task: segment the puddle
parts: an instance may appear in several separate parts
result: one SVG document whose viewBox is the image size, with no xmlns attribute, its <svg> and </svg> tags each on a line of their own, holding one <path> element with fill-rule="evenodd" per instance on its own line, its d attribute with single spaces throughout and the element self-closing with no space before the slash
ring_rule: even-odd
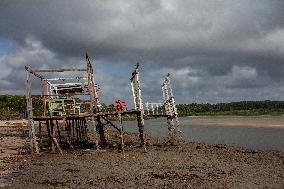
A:
<svg viewBox="0 0 284 189">
<path fill-rule="evenodd" d="M 0 188 L 6 187 L 11 185 L 10 181 L 8 179 L 8 174 L 0 174 Z"/>
</svg>

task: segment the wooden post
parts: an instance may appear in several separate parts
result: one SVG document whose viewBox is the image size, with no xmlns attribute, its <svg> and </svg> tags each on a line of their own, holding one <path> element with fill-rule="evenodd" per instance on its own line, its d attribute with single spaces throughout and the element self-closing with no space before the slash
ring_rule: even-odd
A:
<svg viewBox="0 0 284 189">
<path fill-rule="evenodd" d="M 122 151 L 123 153 L 124 151 L 124 132 L 122 118 L 121 113 L 118 113 L 119 120 L 120 126 L 120 132 L 121 144 L 120 148 Z"/>
<path fill-rule="evenodd" d="M 81 127 L 82 141 L 85 146 L 86 137 L 85 134 L 85 126 L 84 119 L 81 119 Z"/>
<path fill-rule="evenodd" d="M 88 54 L 86 54 L 87 69 L 88 81 L 88 87 L 90 95 L 90 102 L 91 100 L 90 108 L 90 112 L 92 116 L 92 121 L 94 124 L 94 114 L 99 112 L 102 110 L 102 106 L 101 106 L 96 85 L 93 74 L 93 70 Z M 97 129 L 100 135 L 100 139 L 102 143 L 103 146 L 106 146 L 107 144 L 108 135 L 106 126 L 106 122 L 99 116 L 97 118 L 97 125 L 98 129 Z M 99 149 L 98 137 L 97 136 L 96 129 L 94 129 L 94 131 L 96 139 L 96 148 Z"/>
<path fill-rule="evenodd" d="M 101 145 L 104 147 L 107 146 L 107 138 L 105 134 L 106 134 L 105 127 L 106 127 L 105 120 L 104 122 L 103 116 L 97 116 L 97 131 L 99 132 L 100 136 Z"/>
<path fill-rule="evenodd" d="M 57 148 L 60 154 L 63 155 L 63 151 L 62 151 L 58 142 L 56 138 L 56 128 L 55 130 L 53 120 L 50 120 L 51 131 L 52 143 L 52 152 L 54 153 L 56 152 L 56 148 Z"/>
<path fill-rule="evenodd" d="M 39 154 L 39 150 L 38 145 L 36 138 L 35 131 L 35 127 L 33 117 L 33 109 L 32 105 L 31 90 L 30 70 L 30 67 L 25 67 L 27 71 L 26 88 L 26 95 L 27 109 L 29 125 L 30 129 L 29 130 L 29 134 L 30 144 L 31 152 L 34 153 Z"/>
<path fill-rule="evenodd" d="M 78 120 L 79 125 L 78 123 L 79 127 L 78 129 L 79 131 L 80 145 L 82 145 L 83 138 L 82 131 L 82 122 L 80 118 Z"/>
<path fill-rule="evenodd" d="M 39 122 L 39 136 L 40 144 L 42 144 L 42 125 L 40 120 Z"/>
<path fill-rule="evenodd" d="M 74 150 L 74 148 L 72 144 L 71 133 L 72 132 L 71 125 L 70 121 L 66 120 L 66 118 L 63 118 L 63 123 L 67 128 L 67 133 L 68 137 L 67 142 L 71 150 Z"/>
<path fill-rule="evenodd" d="M 78 145 L 79 137 L 78 126 L 78 122 L 76 118 L 74 121 L 75 125 L 76 138 L 76 142 Z"/>
<path fill-rule="evenodd" d="M 176 107 L 172 89 L 171 85 L 170 74 L 167 74 L 167 75 L 162 86 L 162 92 L 163 94 L 165 111 L 166 115 L 168 115 L 167 119 L 168 125 L 169 135 L 171 139 L 175 140 L 178 134 L 179 139 L 181 136 L 179 135 L 181 132 L 179 128 L 179 124 L 178 115 Z"/>
<path fill-rule="evenodd" d="M 80 146 L 82 142 L 82 137 L 83 139 L 82 134 L 82 123 L 80 117 L 78 120 L 78 130 L 79 134 Z"/>
<path fill-rule="evenodd" d="M 85 144 L 88 140 L 88 133 L 87 130 L 88 132 L 87 127 L 86 118 L 84 118 L 84 130 L 85 140 Z"/>
<path fill-rule="evenodd" d="M 146 149 L 144 135 L 144 121 L 142 112 L 141 112 L 137 114 L 137 118 L 139 133 L 140 143 L 141 141 L 141 146 L 145 148 L 143 149 Z"/>
<path fill-rule="evenodd" d="M 57 132 L 58 132 L 59 142 L 61 143 L 62 142 L 62 138 L 60 129 L 59 125 L 58 120 L 56 120 Z"/>
<path fill-rule="evenodd" d="M 144 137 L 144 119 L 143 114 L 144 116 L 143 104 L 141 96 L 140 82 L 139 79 L 139 63 L 137 63 L 134 72 L 132 73 L 131 82 L 133 96 L 134 102 L 135 111 L 136 110 L 140 112 L 137 115 L 137 119 L 139 131 L 139 136 L 141 143 L 141 147 L 143 147 L 145 151 L 147 151 Z"/>
<path fill-rule="evenodd" d="M 50 130 L 52 142 L 52 152 L 55 153 L 55 152 L 56 148 L 55 150 L 56 147 L 53 140 L 55 137 L 55 132 L 53 120 L 50 120 L 50 129 L 52 130 Z"/>
<path fill-rule="evenodd" d="M 76 141 L 75 138 L 75 127 L 74 120 L 73 118 L 71 122 L 72 134 L 72 142 L 74 143 Z"/>
<path fill-rule="evenodd" d="M 52 139 L 50 129 L 50 124 L 48 120 L 46 120 L 46 126 L 49 139 L 49 145 L 52 145 Z"/>
</svg>

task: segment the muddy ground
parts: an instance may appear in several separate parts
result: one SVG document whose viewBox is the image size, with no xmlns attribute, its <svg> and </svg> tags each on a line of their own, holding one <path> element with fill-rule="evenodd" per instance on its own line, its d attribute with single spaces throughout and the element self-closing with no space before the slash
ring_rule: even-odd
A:
<svg viewBox="0 0 284 189">
<path fill-rule="evenodd" d="M 176 146 L 166 142 L 166 139 L 158 139 L 147 136 L 148 150 L 147 154 L 137 146 L 139 143 L 137 134 L 126 134 L 126 148 L 124 153 L 118 152 L 116 142 L 119 140 L 118 135 L 112 134 L 112 144 L 110 148 L 105 151 L 96 151 L 92 148 L 88 149 L 79 149 L 75 151 L 65 150 L 64 155 L 52 154 L 49 152 L 44 152 L 39 155 L 25 155 L 25 151 L 24 144 L 27 128 L 23 127 L 0 127 L 1 147 L 0 187 L 9 188 L 284 188 L 284 152 L 274 151 L 259 151 L 223 145 L 213 145 L 197 143 L 193 143 L 186 141 L 180 142 Z M 90 138 L 94 137 L 90 134 Z"/>
</svg>

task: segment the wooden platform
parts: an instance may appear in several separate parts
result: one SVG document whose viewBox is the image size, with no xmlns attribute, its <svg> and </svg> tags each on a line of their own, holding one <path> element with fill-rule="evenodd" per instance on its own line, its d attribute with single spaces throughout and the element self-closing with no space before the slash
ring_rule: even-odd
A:
<svg viewBox="0 0 284 189">
<path fill-rule="evenodd" d="M 92 117 L 92 115 L 88 114 L 85 115 L 81 115 L 67 116 L 66 117 L 62 116 L 45 116 L 34 117 L 33 120 L 36 121 L 56 120 L 63 120 L 65 118 L 67 120 L 77 119 L 81 118 L 85 118 Z M 94 114 L 94 117 L 107 116 L 112 116 L 122 114 L 120 115 L 125 115 L 130 114 L 128 115 L 135 114 L 141 114 L 141 111 L 135 110 L 126 110 L 128 111 L 112 112 L 102 112 Z"/>
</svg>

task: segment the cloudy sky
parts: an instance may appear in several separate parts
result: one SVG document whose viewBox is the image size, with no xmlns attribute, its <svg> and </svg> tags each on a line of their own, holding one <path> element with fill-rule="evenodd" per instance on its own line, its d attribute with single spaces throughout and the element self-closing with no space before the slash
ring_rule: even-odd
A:
<svg viewBox="0 0 284 189">
<path fill-rule="evenodd" d="M 205 102 L 211 103 L 246 100 L 284 100 L 284 0 L 216 0 L 212 1 L 208 0 L 115 0 L 66 1 L 62 0 L 38 1 L 27 0 L 23 1 L 0 0 L 0 94 L 8 93 L 19 94 L 24 93 L 24 82 L 25 78 L 24 65 L 30 65 L 34 68 L 85 67 L 84 56 L 87 51 L 91 57 L 95 70 L 95 77 L 101 87 L 102 102 L 113 103 L 114 99 L 120 98 L 132 102 L 129 79 L 136 62 L 141 62 L 142 95 L 144 100 L 161 101 L 161 92 L 160 87 L 163 77 L 169 72 L 172 76 L 175 97 L 178 103 Z"/>
</svg>

